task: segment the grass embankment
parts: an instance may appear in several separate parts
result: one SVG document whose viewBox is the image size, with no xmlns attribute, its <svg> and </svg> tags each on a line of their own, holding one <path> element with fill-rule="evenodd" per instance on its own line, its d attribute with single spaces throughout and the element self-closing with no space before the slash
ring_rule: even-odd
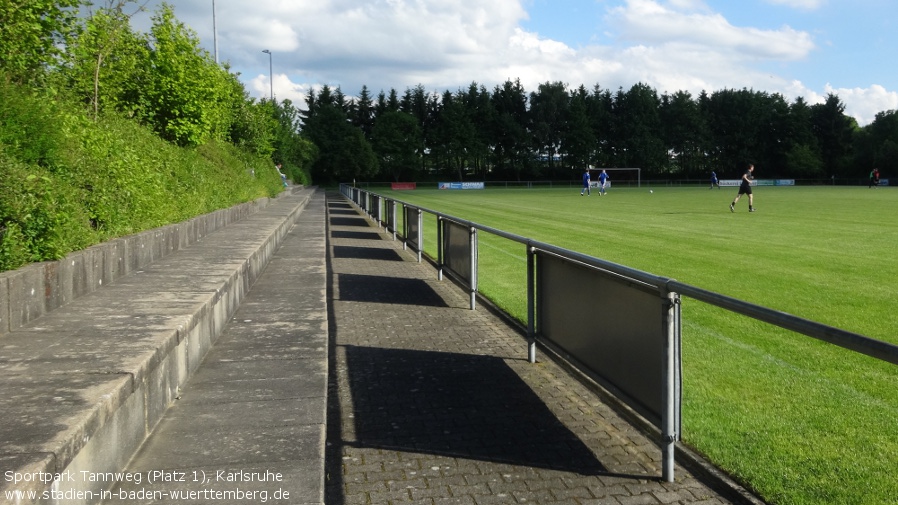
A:
<svg viewBox="0 0 898 505">
<path fill-rule="evenodd" d="M 0 84 L 0 250 L 0 271 L 14 269 L 31 262 L 59 259 L 70 252 L 117 237 L 165 225 L 264 196 L 273 196 L 283 189 L 278 174 L 269 160 L 250 155 L 226 143 L 209 142 L 196 148 L 180 148 L 162 140 L 153 132 L 131 120 L 110 116 L 93 121 L 77 108 L 60 104 L 51 98 L 37 95 L 18 87 Z"/>
<path fill-rule="evenodd" d="M 898 274 L 893 252 L 898 244 L 898 192 L 892 188 L 755 187 L 757 212 L 749 214 L 744 197 L 733 214 L 728 208 L 736 189 L 676 188 L 614 189 L 606 196 L 579 197 L 579 188 L 566 189 L 457 191 L 419 190 L 405 192 L 377 191 L 393 198 L 638 269 L 881 340 L 897 343 L 898 312 L 891 309 L 898 296 L 894 281 Z M 685 298 L 683 304 L 683 348 L 684 370 L 683 440 L 775 504 L 898 504 L 898 370 L 895 366 Z M 520 320 L 524 318 L 525 252 L 523 245 L 480 233 L 480 290 Z M 435 255 L 435 220 L 425 217 L 425 251 Z M 592 317 L 601 325 L 601 306 Z"/>
</svg>

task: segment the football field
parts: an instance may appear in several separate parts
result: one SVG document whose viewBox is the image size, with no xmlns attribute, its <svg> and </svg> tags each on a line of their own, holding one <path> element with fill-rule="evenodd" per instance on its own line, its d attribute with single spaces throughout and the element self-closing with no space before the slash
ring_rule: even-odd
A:
<svg viewBox="0 0 898 505">
<path fill-rule="evenodd" d="M 606 195 L 579 196 L 580 188 L 393 191 L 371 187 L 371 191 L 411 204 L 565 248 L 887 342 L 898 344 L 897 280 L 898 276 L 898 189 L 855 187 L 755 187 L 755 213 L 749 213 L 746 196 L 737 203 L 735 213 L 728 210 L 737 188 L 612 188 Z M 698 302 L 683 298 L 683 440 L 773 504 L 898 504 L 898 367 Z M 525 319 L 525 246 L 483 232 L 479 234 L 480 291 L 518 319 Z M 434 256 L 435 217 L 424 215 L 424 251 Z M 584 316 L 602 325 L 601 306 Z"/>
</svg>

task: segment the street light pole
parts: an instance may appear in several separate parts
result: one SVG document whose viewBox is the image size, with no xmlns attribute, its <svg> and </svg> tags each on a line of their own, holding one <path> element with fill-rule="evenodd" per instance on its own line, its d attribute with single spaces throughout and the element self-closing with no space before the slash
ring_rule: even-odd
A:
<svg viewBox="0 0 898 505">
<path fill-rule="evenodd" d="M 272 54 L 270 50 L 266 49 L 261 52 L 269 54 L 269 64 L 270 68 L 269 70 L 270 92 L 270 97 L 273 102 L 273 84 L 272 61 Z"/>
<path fill-rule="evenodd" d="M 216 23 L 215 8 L 215 0 L 212 1 L 213 21 L 213 33 L 214 49 L 214 53 L 215 63 L 218 64 L 219 62 L 218 56 L 217 33 Z"/>
</svg>

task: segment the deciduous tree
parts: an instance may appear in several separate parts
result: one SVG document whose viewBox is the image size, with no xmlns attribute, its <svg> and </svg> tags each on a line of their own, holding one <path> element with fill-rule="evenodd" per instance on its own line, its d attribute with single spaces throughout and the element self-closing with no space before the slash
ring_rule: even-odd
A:
<svg viewBox="0 0 898 505">
<path fill-rule="evenodd" d="M 74 34 L 77 28 L 77 8 L 83 4 L 82 0 L 2 0 L 0 4 L 0 68 L 6 79 L 19 84 L 32 83 L 42 83 L 48 71 L 55 68 L 64 49 L 64 42 Z"/>
<path fill-rule="evenodd" d="M 141 103 L 140 96 L 148 78 L 149 49 L 146 37 L 133 31 L 130 24 L 130 17 L 141 10 L 142 6 L 133 6 L 134 0 L 110 0 L 106 6 L 89 13 L 77 35 L 70 39 L 65 57 L 66 65 L 60 73 L 69 89 L 83 102 L 90 105 L 95 120 L 102 109 L 107 107 L 131 115 L 137 113 Z M 134 7 L 130 14 L 124 11 L 129 7 Z"/>
</svg>

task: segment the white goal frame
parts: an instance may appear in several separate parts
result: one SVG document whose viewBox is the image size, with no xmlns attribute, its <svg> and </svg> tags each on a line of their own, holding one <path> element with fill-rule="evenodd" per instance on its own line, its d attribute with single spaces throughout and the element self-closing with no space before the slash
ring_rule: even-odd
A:
<svg viewBox="0 0 898 505">
<path fill-rule="evenodd" d="M 592 177 L 592 172 L 600 173 L 603 169 L 608 172 L 615 171 L 637 171 L 637 188 L 641 187 L 641 168 L 619 168 L 597 167 L 591 167 L 587 170 L 589 170 Z M 613 182 L 614 178 L 609 176 L 609 182 Z M 597 174 L 592 180 L 598 180 Z"/>
</svg>

